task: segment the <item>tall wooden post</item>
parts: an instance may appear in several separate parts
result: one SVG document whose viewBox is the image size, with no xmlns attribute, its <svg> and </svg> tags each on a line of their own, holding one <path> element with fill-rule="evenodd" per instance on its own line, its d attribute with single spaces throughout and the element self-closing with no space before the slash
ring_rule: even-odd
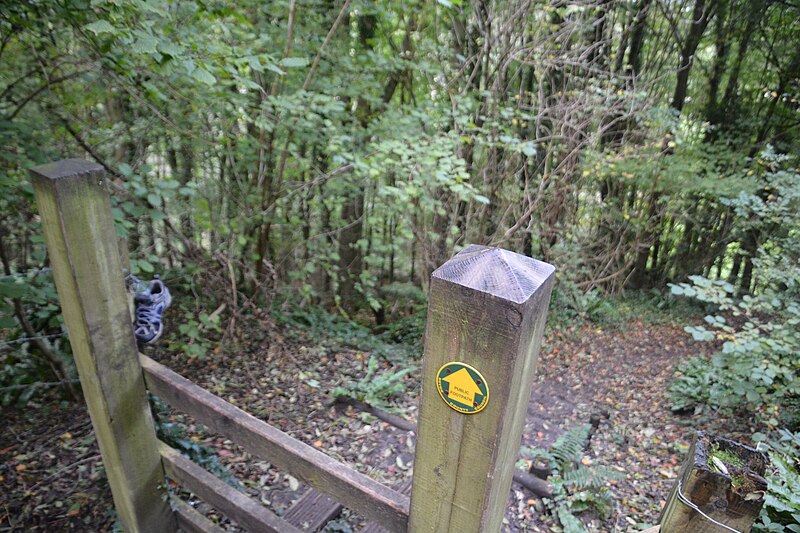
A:
<svg viewBox="0 0 800 533">
<path fill-rule="evenodd" d="M 435 271 L 432 276 L 423 368 L 423 380 L 409 525 L 409 532 L 496 533 L 500 530 L 511 484 L 554 279 L 554 266 L 498 248 L 470 246 Z"/>
<path fill-rule="evenodd" d="M 158 533 L 176 531 L 176 525 L 168 502 L 163 468 L 158 450 L 153 421 L 149 409 L 128 308 L 115 229 L 102 166 L 79 160 L 65 160 L 31 169 L 32 181 L 56 284 L 78 372 L 120 521 L 127 532 Z"/>
</svg>

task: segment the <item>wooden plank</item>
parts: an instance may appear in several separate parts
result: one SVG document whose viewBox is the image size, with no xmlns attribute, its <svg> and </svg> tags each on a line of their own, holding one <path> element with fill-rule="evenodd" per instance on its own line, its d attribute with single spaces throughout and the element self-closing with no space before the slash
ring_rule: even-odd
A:
<svg viewBox="0 0 800 533">
<path fill-rule="evenodd" d="M 661 515 L 660 523 L 664 531 L 671 533 L 716 533 L 727 528 L 745 533 L 750 531 L 761 510 L 767 485 L 764 475 L 769 461 L 764 454 L 754 449 L 724 438 L 698 431 Z"/>
<path fill-rule="evenodd" d="M 176 497 L 171 497 L 170 501 L 177 521 L 178 527 L 185 533 L 225 533 L 225 530 L 214 524 L 198 511 L 185 502 Z"/>
<path fill-rule="evenodd" d="M 158 451 L 154 425 L 148 404 L 128 308 L 116 234 L 102 166 L 79 160 L 65 160 L 31 169 L 32 181 L 51 264 L 76 365 L 120 521 L 127 533 L 173 532 L 177 529 L 164 486 L 164 472 Z"/>
<path fill-rule="evenodd" d="M 410 532 L 463 533 L 500 531 L 517 458 L 522 430 L 554 279 L 554 269 L 551 265 L 498 248 L 469 246 L 432 274 L 422 377 L 422 387 L 409 526 Z M 469 383 L 450 384 L 448 389 L 455 387 L 453 399 L 469 397 L 475 404 L 488 396 L 488 402 L 482 411 L 470 415 L 456 411 L 444 401 L 444 384 L 440 395 L 437 385 L 440 369 L 449 362 L 466 363 L 482 374 L 485 380 L 469 377 Z M 489 389 L 487 395 L 476 395 L 474 391 L 484 380 Z M 461 405 L 467 411 L 474 406 Z M 461 370 L 453 370 L 463 377 Z"/>
<path fill-rule="evenodd" d="M 364 527 L 358 533 L 387 533 L 387 530 L 378 524 L 371 522 Z M 409 478 L 404 481 L 400 485 L 397 490 L 401 493 L 407 495 L 411 495 L 412 485 L 412 478 Z"/>
<path fill-rule="evenodd" d="M 138 354 L 149 389 L 169 404 L 187 413 L 216 432 L 224 435 L 254 455 L 275 465 L 314 488 L 335 498 L 368 519 L 381 523 L 392 532 L 405 533 L 407 529 L 409 499 L 405 496 L 331 458 L 314 448 L 288 436 L 279 430 L 223 400 L 144 355 Z"/>
<path fill-rule="evenodd" d="M 286 521 L 307 533 L 315 533 L 323 529 L 328 522 L 338 516 L 343 506 L 337 501 L 314 489 L 309 489 L 295 502 L 283 516 Z"/>
<path fill-rule="evenodd" d="M 163 443 L 159 443 L 159 448 L 168 476 L 174 480 L 180 485 L 222 512 L 229 518 L 235 521 L 246 530 L 255 533 L 301 533 L 301 531 L 276 515 L 261 504 L 226 483 L 187 458 L 176 450 Z"/>
</svg>

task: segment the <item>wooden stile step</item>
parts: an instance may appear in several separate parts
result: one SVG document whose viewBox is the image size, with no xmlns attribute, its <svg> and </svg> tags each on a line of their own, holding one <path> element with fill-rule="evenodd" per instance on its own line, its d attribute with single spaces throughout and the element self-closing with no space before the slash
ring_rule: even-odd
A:
<svg viewBox="0 0 800 533">
<path fill-rule="evenodd" d="M 309 489 L 292 505 L 282 518 L 302 531 L 310 533 L 316 533 L 324 528 L 328 522 L 338 516 L 342 508 L 341 504 L 335 500 L 313 489 Z"/>
<path fill-rule="evenodd" d="M 343 506 L 336 501 L 311 488 L 299 498 L 285 514 L 282 518 L 296 527 L 306 532 L 316 533 L 322 530 L 328 522 L 338 516 Z M 375 523 L 369 523 L 358 533 L 388 533 L 386 529 Z M 412 483 L 410 478 L 397 487 L 398 492 L 406 495 L 410 495 Z"/>
</svg>

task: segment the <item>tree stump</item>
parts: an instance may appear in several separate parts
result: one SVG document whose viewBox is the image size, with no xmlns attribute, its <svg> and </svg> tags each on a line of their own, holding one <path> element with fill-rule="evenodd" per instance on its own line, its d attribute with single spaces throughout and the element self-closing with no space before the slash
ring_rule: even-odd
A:
<svg viewBox="0 0 800 533">
<path fill-rule="evenodd" d="M 698 431 L 687 458 L 661 515 L 661 531 L 671 533 L 719 533 L 727 531 L 746 533 L 750 531 L 763 505 L 767 485 L 764 475 L 769 460 L 764 454 L 751 448 L 727 439 Z"/>
</svg>

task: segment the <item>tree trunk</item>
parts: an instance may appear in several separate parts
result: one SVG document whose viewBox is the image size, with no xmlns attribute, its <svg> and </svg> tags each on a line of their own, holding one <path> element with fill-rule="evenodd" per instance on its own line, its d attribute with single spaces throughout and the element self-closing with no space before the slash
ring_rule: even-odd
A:
<svg viewBox="0 0 800 533">
<path fill-rule="evenodd" d="M 706 0 L 696 0 L 693 11 L 691 24 L 687 35 L 681 48 L 681 53 L 677 75 L 677 80 L 675 89 L 672 100 L 671 106 L 679 112 L 683 109 L 687 95 L 689 76 L 695 54 L 703 34 L 708 24 L 713 8 L 706 5 Z"/>
<path fill-rule="evenodd" d="M 630 65 L 631 73 L 634 77 L 640 75 L 642 64 L 642 56 L 647 18 L 652 0 L 641 0 L 635 19 L 631 35 L 630 44 L 629 59 L 628 64 Z"/>
</svg>

